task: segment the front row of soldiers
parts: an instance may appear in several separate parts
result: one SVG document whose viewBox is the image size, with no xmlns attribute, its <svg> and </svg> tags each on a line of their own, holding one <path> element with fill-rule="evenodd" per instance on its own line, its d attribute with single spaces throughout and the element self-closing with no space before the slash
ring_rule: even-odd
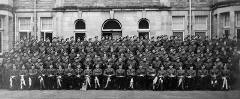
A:
<svg viewBox="0 0 240 99">
<path fill-rule="evenodd" d="M 79 64 L 76 69 L 72 69 L 70 64 L 65 70 L 60 66 L 55 70 L 52 65 L 47 69 L 44 69 L 43 66 L 40 66 L 40 69 L 35 69 L 34 65 L 28 71 L 24 66 L 19 70 L 14 66 L 10 73 L 9 81 L 10 89 L 22 89 L 20 90 L 28 89 L 32 90 L 37 89 L 43 90 L 50 89 L 48 90 L 59 89 L 84 89 L 82 90 L 91 89 L 113 89 L 126 90 L 124 89 L 133 90 L 133 89 L 140 90 L 194 90 L 199 89 L 201 90 L 212 89 L 216 90 L 221 89 L 227 90 L 230 89 L 230 70 L 225 66 L 220 70 L 215 66 L 210 70 L 206 70 L 204 65 L 200 70 L 195 70 L 191 67 L 185 70 L 180 66 L 178 70 L 174 69 L 171 65 L 166 69 L 162 66 L 158 71 L 151 66 L 147 69 L 140 66 L 136 70 L 130 65 L 126 71 L 121 64 L 117 70 L 114 70 L 109 64 L 105 70 L 102 70 L 98 64 L 93 70 L 87 66 L 84 71 Z"/>
</svg>

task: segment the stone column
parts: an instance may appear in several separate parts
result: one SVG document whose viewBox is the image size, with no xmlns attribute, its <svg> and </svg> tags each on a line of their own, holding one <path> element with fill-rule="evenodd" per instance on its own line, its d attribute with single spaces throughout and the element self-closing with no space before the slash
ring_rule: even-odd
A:
<svg viewBox="0 0 240 99">
<path fill-rule="evenodd" d="M 9 51 L 9 44 L 8 46 L 9 42 L 9 24 L 8 26 L 9 22 L 9 17 L 7 14 L 4 19 L 5 20 L 4 27 L 5 25 L 4 29 L 2 39 L 3 37 L 3 41 L 2 45 L 3 43 L 3 49 L 2 47 L 3 51 L 4 52 Z"/>
<path fill-rule="evenodd" d="M 217 14 L 217 38 L 221 37 L 220 36 L 220 14 Z M 215 38 L 214 36 L 213 38 Z"/>
</svg>

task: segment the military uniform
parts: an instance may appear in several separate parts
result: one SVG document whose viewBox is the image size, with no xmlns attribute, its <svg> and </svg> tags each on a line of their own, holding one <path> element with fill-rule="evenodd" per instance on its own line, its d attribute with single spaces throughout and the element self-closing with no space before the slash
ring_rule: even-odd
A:
<svg viewBox="0 0 240 99">
<path fill-rule="evenodd" d="M 72 68 L 68 68 L 64 70 L 64 80 L 63 81 L 65 90 L 66 89 L 72 89 L 73 87 L 73 79 L 74 75 L 73 77 L 74 71 Z"/>
<path fill-rule="evenodd" d="M 76 89 L 80 89 L 82 87 L 83 79 L 83 69 L 79 67 L 80 68 L 76 68 L 75 71 L 74 75 L 75 73 L 75 77 L 74 82 L 75 80 L 74 86 Z"/>
<path fill-rule="evenodd" d="M 196 70 L 190 69 L 188 71 L 187 69 L 186 76 L 186 87 L 188 90 L 192 90 L 195 89 L 195 81 L 196 77 L 195 79 L 196 75 Z"/>
<path fill-rule="evenodd" d="M 113 68 L 107 68 L 106 70 L 105 68 L 103 75 L 104 73 L 105 79 L 104 83 L 105 82 L 104 88 L 107 89 L 112 89 L 114 86 L 114 77 L 112 76 L 115 76 L 115 72 Z"/>
<path fill-rule="evenodd" d="M 26 89 L 28 85 L 28 78 L 27 80 L 28 76 L 28 70 L 24 68 L 24 69 L 19 70 L 20 84 L 20 89 Z"/>
<path fill-rule="evenodd" d="M 158 70 L 157 77 L 158 77 L 157 86 L 157 90 L 162 90 L 166 89 L 166 81 L 167 71 L 165 70 L 163 69 L 165 68 Z M 162 68 L 162 67 L 161 66 L 161 68 Z"/>
<path fill-rule="evenodd" d="M 56 72 L 55 74 L 56 70 L 54 68 L 50 68 L 48 70 L 47 68 L 47 73 L 46 77 L 47 75 L 46 85 L 47 89 L 53 90 L 51 89 L 56 89 L 56 74 L 55 76 Z"/>
<path fill-rule="evenodd" d="M 167 89 L 173 90 L 176 89 L 176 69 L 172 68 L 168 68 L 170 69 L 167 69 L 168 79 L 167 77 L 168 81 L 167 79 L 168 87 Z"/>
<path fill-rule="evenodd" d="M 59 67 L 56 71 L 56 75 L 55 73 L 56 77 L 57 83 L 57 89 L 62 89 L 63 85 L 63 82 L 64 78 L 63 80 L 64 73 L 64 69 L 60 68 Z"/>
<path fill-rule="evenodd" d="M 197 76 L 198 74 L 198 80 L 197 78 L 198 82 L 197 88 L 202 90 L 206 90 L 208 88 L 209 84 L 208 81 L 209 83 L 209 74 L 207 69 L 203 68 L 199 70 L 198 71 Z"/>
<path fill-rule="evenodd" d="M 131 68 L 130 67 L 127 71 L 127 85 L 129 86 L 126 86 L 130 89 L 134 89 L 135 87 L 135 83 L 134 85 L 135 81 L 135 77 L 136 73 L 135 75 L 135 69 Z"/>
<path fill-rule="evenodd" d="M 96 68 L 93 70 L 94 82 L 94 88 L 97 89 L 101 88 L 102 82 L 102 72 L 103 72 L 101 68 Z"/>
<path fill-rule="evenodd" d="M 185 70 L 181 69 L 177 70 L 177 75 L 178 79 L 177 88 L 183 90 L 184 90 L 185 78 L 185 74 L 186 76 Z"/>
<path fill-rule="evenodd" d="M 124 90 L 126 85 L 125 84 L 126 78 L 125 80 L 126 74 L 126 73 L 124 69 L 117 69 L 116 72 L 116 83 L 115 83 L 117 87 L 117 89 L 123 90 L 123 88 Z"/>
<path fill-rule="evenodd" d="M 29 89 L 36 89 L 37 81 L 37 74 L 38 70 L 34 68 L 30 68 L 32 69 L 29 69 L 29 79 L 28 77 L 29 81 Z"/>
<path fill-rule="evenodd" d="M 38 75 L 37 73 L 39 81 L 39 86 L 40 90 L 47 88 L 46 87 L 45 85 L 46 81 L 46 76 L 47 70 L 42 67 L 38 70 Z"/>
<path fill-rule="evenodd" d="M 91 69 L 85 69 L 83 73 L 83 74 L 85 78 L 85 84 L 87 88 L 88 89 L 92 87 L 91 81 L 92 71 Z"/>
<path fill-rule="evenodd" d="M 217 90 L 219 87 L 219 77 L 221 72 L 216 68 L 214 68 L 210 70 L 211 82 L 210 82 L 212 90 Z"/>
<path fill-rule="evenodd" d="M 146 81 L 147 79 L 147 84 L 146 85 L 147 89 L 148 89 L 151 90 L 149 89 L 155 90 L 155 87 L 156 83 L 154 81 L 156 74 L 156 69 L 152 68 L 147 68 L 146 71 L 147 77 Z"/>
<path fill-rule="evenodd" d="M 222 80 L 221 89 L 225 90 L 229 90 L 230 89 L 231 81 L 230 82 L 231 78 L 231 71 L 227 69 L 223 69 L 221 72 Z"/>
<path fill-rule="evenodd" d="M 13 69 L 8 72 L 10 72 L 9 75 L 9 80 L 10 78 L 9 84 L 9 88 L 14 90 L 17 89 L 19 84 L 18 79 L 19 75 L 18 77 L 19 71 L 20 70 L 14 69 Z"/>
<path fill-rule="evenodd" d="M 137 80 L 136 78 L 136 85 L 137 83 L 136 87 L 137 89 L 144 90 L 146 89 L 146 77 L 145 79 L 146 75 L 146 69 L 142 68 L 138 68 L 140 69 L 137 69 L 136 74 L 137 78 L 136 76 Z"/>
</svg>

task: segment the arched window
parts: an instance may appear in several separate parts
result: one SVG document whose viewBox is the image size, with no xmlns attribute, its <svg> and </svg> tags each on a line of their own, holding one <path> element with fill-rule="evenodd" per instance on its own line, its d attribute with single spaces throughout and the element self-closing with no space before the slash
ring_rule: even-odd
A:
<svg viewBox="0 0 240 99">
<path fill-rule="evenodd" d="M 149 23 L 147 19 L 141 19 L 139 22 L 139 29 L 149 29 Z"/>
<path fill-rule="evenodd" d="M 120 23 L 116 20 L 108 20 L 104 23 L 103 28 L 104 29 L 121 29 L 121 27 Z"/>
<path fill-rule="evenodd" d="M 86 26 L 84 20 L 80 19 L 79 19 L 75 21 L 75 29 L 77 30 L 82 29 L 86 29 Z"/>
</svg>

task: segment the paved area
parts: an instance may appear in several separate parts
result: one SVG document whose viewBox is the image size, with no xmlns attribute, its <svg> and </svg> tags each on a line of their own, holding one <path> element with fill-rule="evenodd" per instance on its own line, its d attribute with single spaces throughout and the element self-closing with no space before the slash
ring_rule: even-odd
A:
<svg viewBox="0 0 240 99">
<path fill-rule="evenodd" d="M 43 91 L 36 90 L 32 91 L 16 91 L 0 90 L 0 99 L 240 99 L 240 91 L 129 91 L 105 90 L 91 90 L 87 91 L 73 90 L 55 90 L 51 91 L 47 90 Z"/>
</svg>

